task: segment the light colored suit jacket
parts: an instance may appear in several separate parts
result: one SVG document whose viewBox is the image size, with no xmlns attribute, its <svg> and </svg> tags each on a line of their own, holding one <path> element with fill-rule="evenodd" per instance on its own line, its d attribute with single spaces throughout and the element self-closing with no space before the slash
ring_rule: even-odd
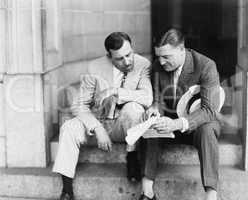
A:
<svg viewBox="0 0 248 200">
<path fill-rule="evenodd" d="M 113 74 L 113 65 L 108 57 L 104 56 L 94 60 L 89 63 L 88 69 L 88 73 L 81 75 L 81 79 L 80 90 L 77 103 L 76 101 L 72 106 L 73 113 L 83 122 L 88 131 L 89 131 L 102 124 L 98 119 L 102 117 L 101 115 L 102 113 L 97 111 L 100 108 L 95 106 L 95 102 L 97 94 L 104 90 L 108 88 L 114 87 Z M 118 91 L 119 100 L 124 103 L 129 102 L 136 102 L 142 105 L 146 108 L 152 104 L 153 99 L 151 82 L 150 81 L 150 61 L 143 57 L 137 54 L 134 54 L 134 69 L 127 74 L 123 88 L 119 88 Z M 114 118 L 114 116 L 109 116 L 110 118 Z"/>
<path fill-rule="evenodd" d="M 191 49 L 186 49 L 186 56 L 182 71 L 179 77 L 177 88 L 176 104 L 173 104 L 172 93 L 173 74 L 166 72 L 161 66 L 158 61 L 155 61 L 153 65 L 153 76 L 154 98 L 154 104 L 160 105 L 161 110 L 163 110 L 163 114 L 173 118 L 177 117 L 175 107 L 183 94 L 188 90 L 190 86 L 195 85 L 200 85 L 201 108 L 192 113 L 186 118 L 189 123 L 189 130 L 193 130 L 203 124 L 211 121 L 216 120 L 216 114 L 217 106 L 215 98 L 217 98 L 219 93 L 219 77 L 216 66 L 215 62 L 209 58 Z"/>
</svg>

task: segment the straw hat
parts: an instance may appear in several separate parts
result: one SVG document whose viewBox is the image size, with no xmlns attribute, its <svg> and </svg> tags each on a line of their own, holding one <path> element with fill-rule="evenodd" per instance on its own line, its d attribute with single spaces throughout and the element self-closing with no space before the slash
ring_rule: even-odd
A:
<svg viewBox="0 0 248 200">
<path fill-rule="evenodd" d="M 192 85 L 188 90 L 180 99 L 177 105 L 177 107 L 176 109 L 178 117 L 185 117 L 196 110 L 200 108 L 201 104 L 200 93 L 200 85 Z M 220 85 L 218 94 L 216 91 L 216 98 L 213 99 L 215 100 L 214 104 L 216 107 L 218 112 L 219 111 L 220 111 L 224 103 L 225 98 L 225 94 L 224 90 Z"/>
</svg>

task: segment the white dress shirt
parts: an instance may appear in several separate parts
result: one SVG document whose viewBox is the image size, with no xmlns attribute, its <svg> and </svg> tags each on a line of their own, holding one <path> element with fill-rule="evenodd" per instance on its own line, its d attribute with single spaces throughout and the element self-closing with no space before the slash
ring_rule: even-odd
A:
<svg viewBox="0 0 248 200">
<path fill-rule="evenodd" d="M 124 77 L 124 73 L 120 71 L 120 70 L 113 66 L 113 77 L 114 87 L 117 88 L 121 87 L 121 84 Z"/>
<path fill-rule="evenodd" d="M 174 82 L 173 88 L 174 92 L 173 90 L 174 99 L 177 99 L 175 98 L 176 96 L 176 92 L 179 78 L 181 74 L 183 68 L 184 62 L 183 63 L 178 69 L 176 69 L 175 73 L 174 71 L 173 84 Z M 183 124 L 183 128 L 179 131 L 183 132 L 187 131 L 189 128 L 189 124 L 187 119 L 183 117 L 180 117 L 180 120 L 181 118 Z"/>
<path fill-rule="evenodd" d="M 117 96 L 119 97 L 119 87 L 120 89 L 123 85 L 121 84 L 123 84 L 125 80 L 123 80 L 125 77 L 124 73 L 118 69 L 114 66 L 113 67 L 113 77 L 114 87 L 117 88 L 117 93 L 118 95 Z M 123 104 L 123 101 L 119 98 L 117 100 L 117 104 L 120 105 L 118 104 Z"/>
</svg>

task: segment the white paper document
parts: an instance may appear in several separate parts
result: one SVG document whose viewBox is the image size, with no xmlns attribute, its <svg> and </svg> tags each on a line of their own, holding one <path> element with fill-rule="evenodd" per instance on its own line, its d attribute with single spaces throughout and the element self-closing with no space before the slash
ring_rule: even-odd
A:
<svg viewBox="0 0 248 200">
<path fill-rule="evenodd" d="M 160 134 L 155 131 L 154 129 L 150 129 L 151 126 L 155 123 L 158 118 L 159 117 L 152 117 L 150 118 L 144 122 L 137 125 L 127 130 L 127 135 L 125 139 L 128 144 L 131 145 L 135 144 L 136 141 L 142 136 L 145 138 L 157 138 L 155 137 L 164 138 L 173 138 L 175 137 L 173 133 L 164 134 Z"/>
</svg>

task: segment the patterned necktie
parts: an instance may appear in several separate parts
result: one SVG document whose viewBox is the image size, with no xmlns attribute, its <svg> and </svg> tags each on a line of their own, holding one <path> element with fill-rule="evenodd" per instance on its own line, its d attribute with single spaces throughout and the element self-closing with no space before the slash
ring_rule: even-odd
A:
<svg viewBox="0 0 248 200">
<path fill-rule="evenodd" d="M 116 104 L 113 104 L 111 109 L 113 112 L 113 118 L 117 118 L 119 115 L 120 111 L 123 106 L 123 104 L 119 104 L 115 103 Z M 123 88 L 124 86 L 124 84 L 126 79 L 127 73 L 123 73 L 123 75 L 121 81 L 120 88 Z"/>
<path fill-rule="evenodd" d="M 123 75 L 121 82 L 121 83 L 120 87 L 123 88 L 126 78 L 127 74 L 128 73 L 124 72 Z"/>
</svg>

